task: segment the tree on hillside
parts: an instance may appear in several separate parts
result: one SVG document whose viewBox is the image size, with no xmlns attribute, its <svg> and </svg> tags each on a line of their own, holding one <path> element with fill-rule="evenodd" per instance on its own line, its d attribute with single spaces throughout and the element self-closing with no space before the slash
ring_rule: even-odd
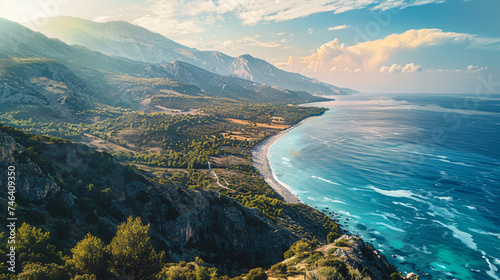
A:
<svg viewBox="0 0 500 280">
<path fill-rule="evenodd" d="M 95 275 L 99 279 L 107 279 L 107 270 L 109 266 L 109 259 L 110 255 L 108 249 L 100 239 L 94 236 L 89 233 L 85 238 L 78 242 L 76 246 L 70 250 L 73 255 L 71 260 L 67 262 L 73 266 L 76 271 L 81 274 Z"/>
<path fill-rule="evenodd" d="M 16 253 L 18 257 L 18 263 L 22 266 L 27 262 L 47 264 L 45 263 L 52 263 L 61 264 L 62 252 L 57 252 L 54 245 L 50 244 L 50 236 L 49 232 L 42 232 L 42 230 L 25 223 L 23 223 L 21 227 L 17 229 L 16 238 Z"/>
<path fill-rule="evenodd" d="M 142 221 L 138 216 L 135 220 L 130 216 L 127 221 L 118 226 L 117 234 L 112 240 L 110 246 L 112 269 L 116 277 L 122 278 L 143 279 L 150 279 L 162 269 L 162 263 L 163 253 L 156 253 L 151 243 L 148 233 L 149 229 L 149 225 L 143 225 Z"/>
</svg>

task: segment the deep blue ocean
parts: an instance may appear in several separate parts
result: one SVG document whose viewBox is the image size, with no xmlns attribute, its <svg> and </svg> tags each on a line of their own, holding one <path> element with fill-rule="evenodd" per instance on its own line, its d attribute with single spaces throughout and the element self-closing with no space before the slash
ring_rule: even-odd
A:
<svg viewBox="0 0 500 280">
<path fill-rule="evenodd" d="M 270 164 L 277 179 L 286 185 L 306 203 L 325 212 L 334 212 L 344 228 L 370 242 L 403 272 L 414 272 L 426 279 L 500 279 L 500 95 L 447 94 L 394 94 L 388 95 L 357 94 L 349 96 L 336 96 L 335 101 L 309 104 L 329 108 L 324 115 L 314 118 L 295 128 L 275 143 L 268 152 Z"/>
</svg>

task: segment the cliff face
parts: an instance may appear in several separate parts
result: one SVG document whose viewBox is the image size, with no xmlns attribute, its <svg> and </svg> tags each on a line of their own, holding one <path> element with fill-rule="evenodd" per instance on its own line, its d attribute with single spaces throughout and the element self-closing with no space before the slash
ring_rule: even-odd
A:
<svg viewBox="0 0 500 280">
<path fill-rule="evenodd" d="M 51 176 L 45 175 L 37 165 L 28 159 L 24 161 L 17 161 L 15 158 L 24 152 L 24 147 L 19 144 L 10 136 L 0 132 L 0 165 L 4 171 L 0 173 L 0 186 L 7 182 L 7 168 L 10 166 L 14 166 L 18 177 L 16 183 L 18 192 L 24 197 L 31 201 L 49 199 L 59 192 L 60 188 Z"/>
<path fill-rule="evenodd" d="M 24 212 L 36 211 L 45 215 L 48 221 L 40 226 L 50 231 L 56 219 L 61 219 L 62 214 L 53 211 L 47 206 L 57 200 L 61 208 L 68 208 L 72 215 L 65 218 L 73 224 L 73 229 L 68 239 L 80 240 L 87 232 L 95 230 L 95 224 L 99 223 L 114 232 L 118 223 L 130 216 L 141 216 L 145 223 L 150 223 L 151 236 L 160 248 L 167 250 L 172 261 L 191 260 L 196 256 L 201 256 L 207 261 L 217 263 L 220 268 L 248 268 L 258 266 L 267 266 L 282 260 L 284 252 L 299 238 L 288 230 L 278 227 L 257 210 L 244 207 L 234 200 L 210 191 L 195 191 L 172 185 L 158 185 L 146 179 L 134 169 L 118 164 L 110 156 L 93 151 L 85 145 L 70 143 L 54 143 L 43 141 L 28 149 L 30 153 L 9 134 L 0 131 L 0 163 L 3 171 L 0 176 L 0 184 L 6 182 L 7 168 L 10 164 L 16 167 L 18 180 L 17 191 L 28 202 L 21 207 Z M 84 184 L 72 183 L 78 178 L 93 178 Z M 74 246 L 69 240 L 68 247 Z M 91 192 L 98 191 L 96 196 Z"/>
</svg>

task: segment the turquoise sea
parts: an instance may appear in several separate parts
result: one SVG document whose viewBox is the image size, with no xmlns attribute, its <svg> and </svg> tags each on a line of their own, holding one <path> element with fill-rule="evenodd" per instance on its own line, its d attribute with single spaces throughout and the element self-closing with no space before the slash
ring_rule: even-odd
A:
<svg viewBox="0 0 500 280">
<path fill-rule="evenodd" d="M 390 95 L 357 94 L 349 96 L 335 96 L 336 101 L 309 104 L 330 108 L 324 115 L 314 118 L 295 128 L 275 143 L 268 152 L 269 161 L 277 179 L 286 185 L 306 203 L 330 214 L 351 232 L 374 244 L 394 264 L 403 272 L 415 272 L 425 279 L 500 279 L 500 95 L 448 94 L 394 94 Z"/>
</svg>

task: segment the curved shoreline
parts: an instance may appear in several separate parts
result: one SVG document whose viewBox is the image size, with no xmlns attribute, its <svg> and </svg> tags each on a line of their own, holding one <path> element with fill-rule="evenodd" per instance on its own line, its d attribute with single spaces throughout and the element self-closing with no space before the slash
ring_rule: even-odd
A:
<svg viewBox="0 0 500 280">
<path fill-rule="evenodd" d="M 264 140 L 252 149 L 252 163 L 255 168 L 259 171 L 259 175 L 263 177 L 266 182 L 282 197 L 286 203 L 303 203 L 297 195 L 293 194 L 289 186 L 278 180 L 271 167 L 268 158 L 268 152 L 270 147 L 278 140 L 292 130 L 307 121 L 318 116 L 311 116 L 304 119 L 299 123 L 268 138 Z"/>
</svg>

